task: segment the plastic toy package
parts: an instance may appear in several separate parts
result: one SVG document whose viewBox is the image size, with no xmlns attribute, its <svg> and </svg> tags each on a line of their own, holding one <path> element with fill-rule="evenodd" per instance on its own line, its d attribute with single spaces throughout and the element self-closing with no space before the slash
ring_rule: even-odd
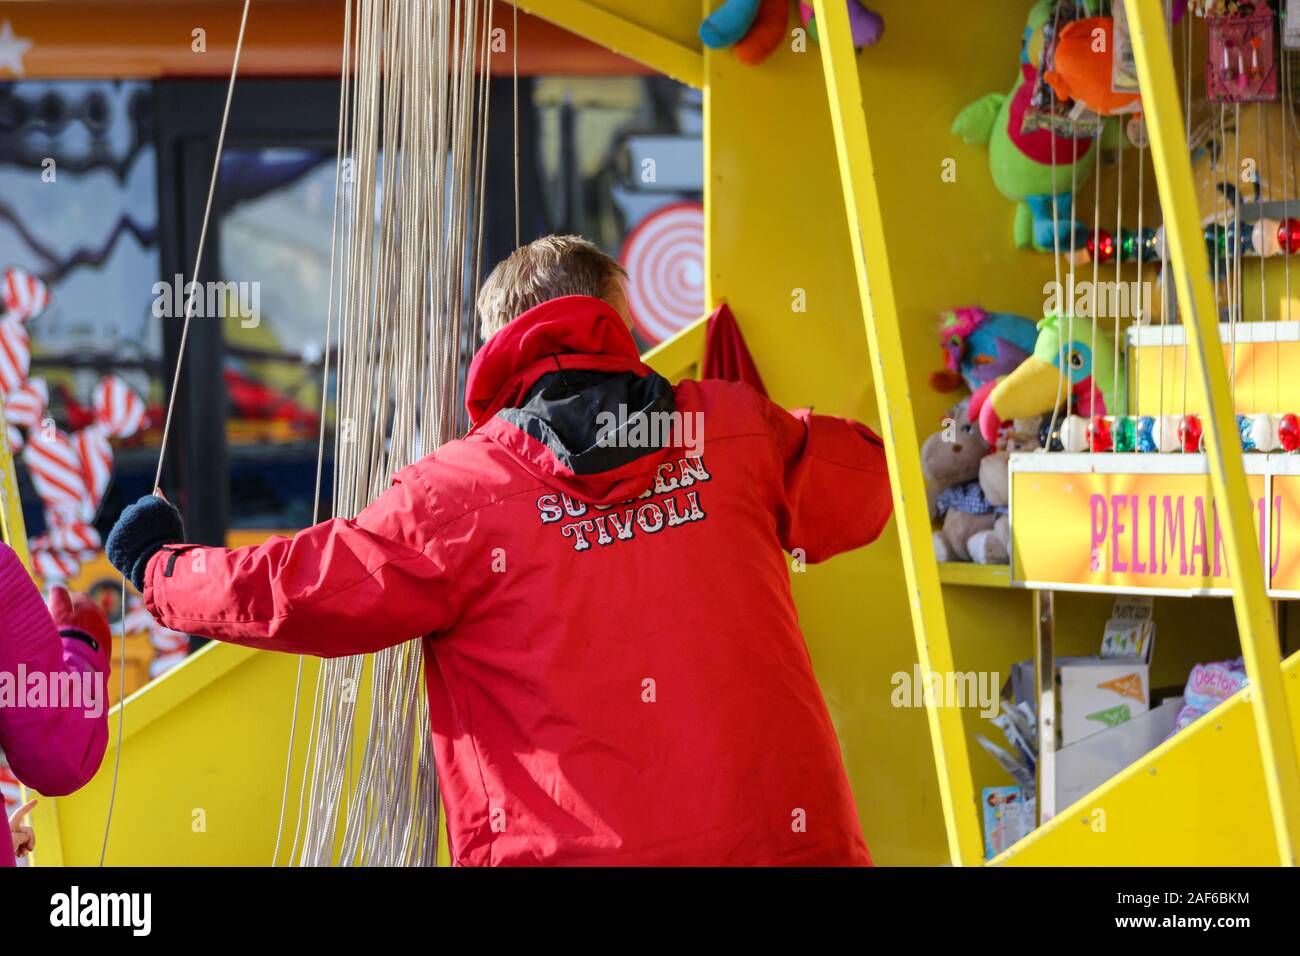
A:
<svg viewBox="0 0 1300 956">
<path fill-rule="evenodd" d="M 1212 710 L 1237 691 L 1246 685 L 1247 678 L 1242 657 L 1229 661 L 1196 665 L 1191 671 L 1185 689 L 1184 704 L 1176 718 L 1171 736 Z"/>
</svg>

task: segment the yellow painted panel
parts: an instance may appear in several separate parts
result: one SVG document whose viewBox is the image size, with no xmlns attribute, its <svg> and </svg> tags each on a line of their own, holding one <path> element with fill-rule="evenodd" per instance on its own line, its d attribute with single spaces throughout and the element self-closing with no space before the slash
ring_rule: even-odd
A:
<svg viewBox="0 0 1300 956">
<path fill-rule="evenodd" d="M 120 775 L 106 856 L 107 865 L 271 865 L 283 781 L 297 657 L 212 643 L 126 701 Z M 109 714 L 110 743 L 101 770 L 87 786 L 71 796 L 42 801 L 43 808 L 58 813 L 35 818 L 41 848 L 60 847 L 62 860 L 37 852 L 37 864 L 97 865 L 104 837 L 117 745 L 117 709 Z M 297 811 L 298 786 L 319 661 L 308 658 L 304 672 L 294 769 L 286 818 L 289 843 Z M 368 688 L 363 680 L 358 709 L 368 706 Z M 57 842 L 39 828 L 52 824 L 58 827 Z"/>
<path fill-rule="evenodd" d="M 1065 865 L 1173 866 L 1192 865 L 1276 866 L 1279 861 L 1277 842 L 1268 823 L 1270 813 L 1251 706 L 1241 692 L 1043 826 L 996 859 L 994 864 L 1024 866 Z M 1292 655 L 1283 668 L 1291 727 L 1300 735 L 1300 655 Z"/>
</svg>

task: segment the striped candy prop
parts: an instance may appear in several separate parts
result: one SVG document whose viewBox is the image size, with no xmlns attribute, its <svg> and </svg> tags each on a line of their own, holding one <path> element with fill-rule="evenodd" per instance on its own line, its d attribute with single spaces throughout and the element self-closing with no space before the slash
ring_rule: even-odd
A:
<svg viewBox="0 0 1300 956">
<path fill-rule="evenodd" d="M 145 633 L 155 651 L 155 658 L 150 662 L 149 675 L 151 679 L 169 670 L 189 655 L 189 635 L 168 628 L 158 623 L 144 606 L 143 598 L 133 594 L 128 597 L 128 607 L 123 624 L 128 634 Z"/>
<path fill-rule="evenodd" d="M 124 439 L 132 437 L 143 427 L 148 425 L 144 400 L 119 376 L 109 375 L 101 379 L 93 392 L 93 406 L 96 419 L 110 437 Z"/>
<path fill-rule="evenodd" d="M 44 378 L 27 380 L 17 389 L 7 395 L 4 400 L 5 420 L 11 452 L 16 453 L 23 447 L 25 440 L 24 436 L 30 430 L 36 428 L 43 418 L 48 401 L 48 391 Z"/>
<path fill-rule="evenodd" d="M 703 316 L 706 310 L 704 256 L 704 214 L 702 205 L 696 202 L 681 202 L 668 205 L 647 216 L 629 235 L 622 250 L 621 260 L 629 275 L 628 301 L 633 320 L 638 330 L 653 344 L 667 339 Z"/>
<path fill-rule="evenodd" d="M 6 396 L 20 387 L 26 380 L 30 369 L 31 353 L 29 337 L 19 322 L 11 318 L 6 317 L 0 320 L 0 393 Z"/>
<path fill-rule="evenodd" d="M 0 795 L 3 795 L 5 815 L 6 819 L 22 805 L 21 792 L 21 783 L 8 765 L 7 760 L 2 752 L 0 752 Z"/>
<path fill-rule="evenodd" d="M 23 458 L 38 494 L 44 504 L 46 513 L 62 516 L 66 520 L 92 521 L 94 517 L 94 506 L 78 448 L 65 433 L 57 429 L 51 429 L 47 432 L 32 433 L 23 452 Z"/>
<path fill-rule="evenodd" d="M 4 307 L 4 318 L 26 323 L 38 317 L 50 306 L 51 298 L 48 286 L 39 278 L 27 270 L 20 267 L 8 267 L 0 276 L 0 304 Z"/>
</svg>

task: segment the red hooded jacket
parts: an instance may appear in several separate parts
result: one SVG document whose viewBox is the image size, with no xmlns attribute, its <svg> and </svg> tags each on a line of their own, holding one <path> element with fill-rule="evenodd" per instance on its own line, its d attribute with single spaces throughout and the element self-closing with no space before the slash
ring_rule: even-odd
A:
<svg viewBox="0 0 1300 956">
<path fill-rule="evenodd" d="M 432 732 L 454 863 L 468 865 L 543 864 L 870 864 L 835 735 L 799 627 L 783 549 L 813 563 L 873 541 L 892 513 L 885 459 L 879 438 L 862 425 L 836 418 L 788 413 L 744 385 L 717 381 L 669 383 L 641 362 L 629 331 L 609 305 L 590 297 L 566 297 L 545 303 L 516 319 L 481 348 L 470 369 L 467 397 L 472 432 L 396 475 L 392 487 L 354 520 L 336 519 L 248 549 L 170 549 L 155 556 L 146 570 L 145 601 L 166 626 L 248 646 L 325 656 L 371 652 L 423 635 Z M 662 413 L 639 421 L 676 422 L 669 441 L 638 425 L 637 411 Z"/>
</svg>

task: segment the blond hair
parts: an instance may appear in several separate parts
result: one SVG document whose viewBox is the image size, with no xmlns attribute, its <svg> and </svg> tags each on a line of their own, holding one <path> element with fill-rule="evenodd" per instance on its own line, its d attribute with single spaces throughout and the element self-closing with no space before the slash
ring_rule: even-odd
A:
<svg viewBox="0 0 1300 956">
<path fill-rule="evenodd" d="M 496 267 L 481 286 L 477 303 L 482 338 L 486 340 L 523 313 L 547 300 L 570 295 L 584 295 L 615 302 L 621 294 L 620 280 L 626 277 L 626 271 L 618 262 L 582 237 L 550 235 L 536 240 L 518 249 Z"/>
</svg>

